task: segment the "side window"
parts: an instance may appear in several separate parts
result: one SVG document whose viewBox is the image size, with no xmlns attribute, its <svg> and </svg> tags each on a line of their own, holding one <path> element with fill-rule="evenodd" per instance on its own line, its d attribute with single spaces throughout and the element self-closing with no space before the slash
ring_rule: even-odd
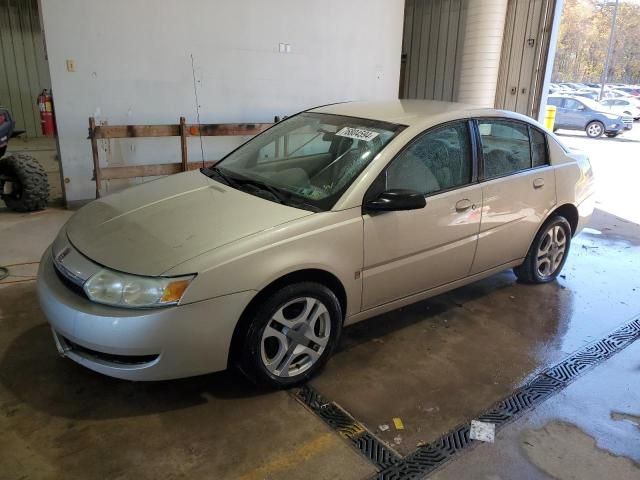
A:
<svg viewBox="0 0 640 480">
<path fill-rule="evenodd" d="M 549 164 L 546 145 L 546 135 L 542 132 L 534 127 L 530 127 L 531 149 L 532 166 L 535 167 L 547 165 Z"/>
<path fill-rule="evenodd" d="M 531 167 L 531 158 L 530 145 L 527 124 L 505 120 L 479 120 L 478 125 L 481 138 L 484 166 L 484 178 L 491 178 L 511 174 Z"/>
<path fill-rule="evenodd" d="M 387 189 L 409 189 L 428 194 L 469 184 L 472 177 L 472 161 L 468 123 L 465 121 L 442 127 L 424 133 L 411 143 L 409 147 L 396 158 L 387 169 L 386 173 Z"/>
<path fill-rule="evenodd" d="M 565 99 L 564 102 L 564 108 L 572 110 L 579 110 L 579 109 L 582 105 L 581 103 L 574 99 Z"/>
<path fill-rule="evenodd" d="M 560 107 L 562 102 L 562 99 L 557 97 L 548 97 L 548 104 L 551 105 L 558 107 Z"/>
</svg>

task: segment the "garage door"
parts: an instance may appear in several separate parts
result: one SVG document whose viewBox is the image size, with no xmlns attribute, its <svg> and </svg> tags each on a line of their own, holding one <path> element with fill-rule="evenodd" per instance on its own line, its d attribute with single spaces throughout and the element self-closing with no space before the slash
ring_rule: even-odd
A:
<svg viewBox="0 0 640 480">
<path fill-rule="evenodd" d="M 10 109 L 17 125 L 17 129 L 26 130 L 28 136 L 40 136 L 39 114 L 36 100 L 39 93 L 45 88 L 50 88 L 50 83 L 48 67 L 46 62 L 43 39 L 38 14 L 37 0 L 0 0 L 0 104 Z"/>
</svg>

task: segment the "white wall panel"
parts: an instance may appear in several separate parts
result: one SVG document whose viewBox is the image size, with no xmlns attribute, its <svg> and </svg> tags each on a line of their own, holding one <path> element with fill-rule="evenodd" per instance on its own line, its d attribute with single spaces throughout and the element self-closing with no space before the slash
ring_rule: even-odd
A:
<svg viewBox="0 0 640 480">
<path fill-rule="evenodd" d="M 315 105 L 348 100 L 397 98 L 400 64 L 404 0 L 325 0 L 319 2 L 244 0 L 133 1 L 125 0 L 42 0 L 42 12 L 55 98 L 63 173 L 70 180 L 66 185 L 67 201 L 90 199 L 94 193 L 90 147 L 87 139 L 87 118 L 92 115 L 111 124 L 136 123 L 175 123 L 180 115 L 186 116 L 188 122 L 196 122 L 196 115 L 191 54 L 194 58 L 202 122 L 272 121 L 274 115 L 290 114 Z M 178 161 L 179 151 L 177 138 L 113 142 L 108 153 L 112 162 L 125 161 L 129 164 Z M 223 138 L 206 140 L 205 158 L 217 159 L 235 146 L 241 139 Z M 291 44 L 291 54 L 277 53 L 280 42 Z M 76 72 L 66 72 L 65 59 L 75 59 Z M 190 160 L 200 158 L 200 148 L 190 144 Z"/>
</svg>

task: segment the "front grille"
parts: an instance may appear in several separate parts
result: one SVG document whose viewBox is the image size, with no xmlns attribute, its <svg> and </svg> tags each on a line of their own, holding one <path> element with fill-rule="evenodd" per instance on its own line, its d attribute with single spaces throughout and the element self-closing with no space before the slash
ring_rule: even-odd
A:
<svg viewBox="0 0 640 480">
<path fill-rule="evenodd" d="M 75 283 L 63 274 L 54 263 L 54 269 L 58 277 L 61 281 L 68 289 L 85 298 L 88 298 L 85 293 L 83 287 Z"/>
<path fill-rule="evenodd" d="M 623 120 L 622 120 L 626 127 L 634 125 L 633 124 L 633 119 L 630 117 L 623 117 Z"/>
<path fill-rule="evenodd" d="M 71 351 L 76 353 L 85 357 L 90 357 L 102 360 L 109 363 L 124 365 L 138 365 L 150 363 L 156 360 L 159 356 L 158 354 L 154 355 L 120 355 L 101 352 L 81 346 L 71 341 L 67 337 L 62 337 L 65 344 L 69 347 Z"/>
</svg>

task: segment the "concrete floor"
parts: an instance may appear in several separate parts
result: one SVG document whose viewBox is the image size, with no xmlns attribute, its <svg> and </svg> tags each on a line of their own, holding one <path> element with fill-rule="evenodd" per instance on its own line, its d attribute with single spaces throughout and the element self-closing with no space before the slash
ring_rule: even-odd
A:
<svg viewBox="0 0 640 480">
<path fill-rule="evenodd" d="M 38 257 L 70 213 L 52 209 L 29 216 L 0 211 L 0 265 L 18 263 L 0 291 L 0 479 L 98 478 L 345 479 L 371 478 L 375 468 L 286 392 L 260 393 L 232 372 L 170 382 L 131 383 L 100 376 L 56 355 L 51 336 L 37 305 L 32 277 Z M 313 386 L 375 432 L 382 423 L 392 427 L 378 435 L 403 456 L 463 421 L 474 417 L 540 371 L 640 313 L 640 220 L 630 219 L 622 197 L 629 194 L 606 185 L 590 230 L 576 238 L 562 278 L 545 286 L 520 285 L 510 271 L 346 329 L 340 349 Z M 640 342 L 636 342 L 497 434 L 496 442 L 469 449 L 433 476 L 439 479 L 559 478 L 563 479 L 640 478 Z M 632 151 L 639 158 L 637 141 L 607 143 L 593 161 L 598 178 L 615 179 L 622 163 L 630 169 L 640 169 L 640 163 L 628 164 Z M 405 429 L 397 432 L 391 423 L 394 416 L 402 418 Z M 566 142 L 599 142 L 573 136 Z M 621 155 L 611 155 L 613 145 Z"/>
</svg>

